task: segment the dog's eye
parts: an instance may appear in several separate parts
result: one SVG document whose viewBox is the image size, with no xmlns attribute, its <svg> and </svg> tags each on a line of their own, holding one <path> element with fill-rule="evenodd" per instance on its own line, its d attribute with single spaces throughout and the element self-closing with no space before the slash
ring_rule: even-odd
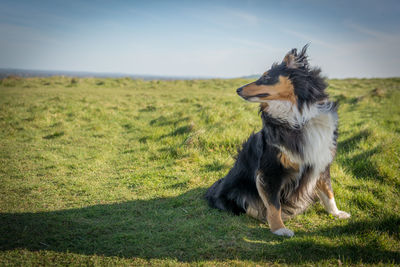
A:
<svg viewBox="0 0 400 267">
<path fill-rule="evenodd" d="M 263 81 L 268 81 L 271 77 L 267 75 L 263 76 Z"/>
<path fill-rule="evenodd" d="M 260 77 L 256 82 L 257 85 L 266 84 L 267 84 L 272 80 L 270 76 L 268 75 L 264 75 Z"/>
</svg>

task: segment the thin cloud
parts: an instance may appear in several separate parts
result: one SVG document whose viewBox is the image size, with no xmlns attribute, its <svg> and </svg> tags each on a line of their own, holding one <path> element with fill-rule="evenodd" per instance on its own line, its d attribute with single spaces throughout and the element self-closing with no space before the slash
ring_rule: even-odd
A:
<svg viewBox="0 0 400 267">
<path fill-rule="evenodd" d="M 357 32 L 377 39 L 384 39 L 389 40 L 394 39 L 398 39 L 398 36 L 393 34 L 383 32 L 374 30 L 369 28 L 367 28 L 353 22 L 345 22 L 345 25 L 349 28 Z"/>
<path fill-rule="evenodd" d="M 232 40 L 234 42 L 242 44 L 250 47 L 255 48 L 261 49 L 265 51 L 276 52 L 284 52 L 285 50 L 283 48 L 275 47 L 268 45 L 264 43 L 250 40 L 246 39 L 237 38 L 235 37 L 231 37 L 230 40 Z"/>
<path fill-rule="evenodd" d="M 286 33 L 295 37 L 297 37 L 307 42 L 310 42 L 314 44 L 318 44 L 325 47 L 332 49 L 335 49 L 335 46 L 327 42 L 321 40 L 311 35 L 309 35 L 294 31 L 285 29 L 281 30 Z"/>
<path fill-rule="evenodd" d="M 264 22 L 264 20 L 260 18 L 255 15 L 249 13 L 234 9 L 222 8 L 221 7 L 221 11 L 230 16 L 235 17 L 235 19 L 239 19 L 240 22 L 245 22 L 254 26 L 254 25 L 258 25 L 262 22 Z"/>
<path fill-rule="evenodd" d="M 182 7 L 181 10 L 185 13 L 189 13 L 191 17 L 215 25 L 215 26 L 230 29 L 237 29 L 237 26 L 249 25 L 253 27 L 259 26 L 265 23 L 267 21 L 255 15 L 238 9 L 216 6 L 208 7 L 206 8 L 198 9 L 187 7 Z"/>
</svg>

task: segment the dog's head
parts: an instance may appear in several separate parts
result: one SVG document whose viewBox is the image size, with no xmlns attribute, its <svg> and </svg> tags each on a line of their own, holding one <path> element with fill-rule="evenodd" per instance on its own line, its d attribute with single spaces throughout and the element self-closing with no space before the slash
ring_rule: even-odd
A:
<svg viewBox="0 0 400 267">
<path fill-rule="evenodd" d="M 283 60 L 280 64 L 276 63 L 257 80 L 241 87 L 237 89 L 237 93 L 243 98 L 248 101 L 255 102 L 268 103 L 275 100 L 284 101 L 297 106 L 301 110 L 304 104 L 311 104 L 328 98 L 325 92 L 326 84 L 320 74 L 320 69 L 309 67 L 306 53 L 308 45 L 306 44 L 298 54 L 297 49 L 293 49 L 287 53 Z"/>
</svg>

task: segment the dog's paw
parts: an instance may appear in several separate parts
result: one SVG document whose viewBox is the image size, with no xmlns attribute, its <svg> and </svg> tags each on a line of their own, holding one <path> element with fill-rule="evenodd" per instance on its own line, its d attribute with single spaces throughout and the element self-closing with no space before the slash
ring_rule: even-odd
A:
<svg viewBox="0 0 400 267">
<path fill-rule="evenodd" d="M 352 216 L 348 213 L 343 211 L 338 211 L 337 213 L 333 214 L 332 215 L 340 219 L 347 219 L 351 217 Z"/>
<path fill-rule="evenodd" d="M 285 236 L 292 237 L 294 236 L 294 232 L 291 230 L 287 228 L 281 228 L 271 233 L 281 236 Z"/>
</svg>

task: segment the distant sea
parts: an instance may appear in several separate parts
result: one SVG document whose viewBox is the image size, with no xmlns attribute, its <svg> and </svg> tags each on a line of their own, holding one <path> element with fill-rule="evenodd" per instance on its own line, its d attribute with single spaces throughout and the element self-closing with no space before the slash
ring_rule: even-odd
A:
<svg viewBox="0 0 400 267">
<path fill-rule="evenodd" d="M 146 75 L 141 75 L 121 73 L 92 72 L 80 71 L 59 71 L 37 70 L 20 69 L 4 68 L 0 68 L 0 78 L 4 78 L 11 75 L 15 76 L 24 77 L 44 77 L 57 76 L 78 77 L 85 78 L 85 77 L 108 78 L 117 78 L 128 77 L 133 79 L 154 80 L 182 80 L 203 79 L 207 79 L 220 78 L 224 79 L 224 77 L 213 77 L 179 76 L 168 76 Z M 252 78 L 257 76 L 245 76 L 242 78 Z"/>
</svg>

